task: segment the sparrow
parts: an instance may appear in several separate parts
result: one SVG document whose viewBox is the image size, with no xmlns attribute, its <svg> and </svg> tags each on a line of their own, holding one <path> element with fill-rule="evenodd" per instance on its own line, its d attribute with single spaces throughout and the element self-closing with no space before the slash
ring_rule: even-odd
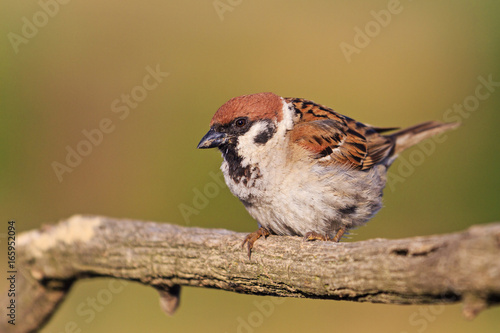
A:
<svg viewBox="0 0 500 333">
<path fill-rule="evenodd" d="M 259 229 L 245 237 L 242 247 L 246 244 L 249 260 L 255 240 L 272 235 L 302 236 L 306 240 L 317 240 L 338 242 L 348 230 L 362 226 L 381 209 L 383 190 L 385 186 L 387 169 L 402 151 L 432 136 L 457 127 L 458 123 L 425 122 L 390 134 L 383 134 L 400 128 L 384 128 L 367 125 L 336 112 L 330 108 L 302 98 L 281 97 L 273 93 L 265 92 L 232 98 L 219 108 L 210 122 L 210 129 L 198 144 L 197 148 L 218 148 L 222 154 L 223 160 L 221 168 L 227 185 L 232 193 L 239 198 L 249 213 L 258 223 Z"/>
</svg>

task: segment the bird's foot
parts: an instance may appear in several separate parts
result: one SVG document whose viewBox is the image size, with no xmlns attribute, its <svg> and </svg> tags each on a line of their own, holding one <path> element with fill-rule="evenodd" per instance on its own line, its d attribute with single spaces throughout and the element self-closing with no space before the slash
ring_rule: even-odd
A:
<svg viewBox="0 0 500 333">
<path fill-rule="evenodd" d="M 328 235 L 321 234 L 313 231 L 305 234 L 303 240 L 306 241 L 313 241 L 317 240 L 324 241 L 328 241 L 329 239 Z"/>
<path fill-rule="evenodd" d="M 247 243 L 248 258 L 251 259 L 251 251 L 253 247 L 253 245 L 257 240 L 263 236 L 266 238 L 270 235 L 270 233 L 266 228 L 262 227 L 261 226 L 258 230 L 247 235 L 242 244 L 242 249 Z"/>
<path fill-rule="evenodd" d="M 337 231 L 336 235 L 330 240 L 334 242 L 339 242 L 342 237 L 343 236 L 345 232 L 345 228 L 343 227 L 342 227 Z"/>
<path fill-rule="evenodd" d="M 341 238 L 345 232 L 345 228 L 340 228 L 337 232 L 333 238 L 332 238 L 327 234 L 321 234 L 313 231 L 311 232 L 306 233 L 304 237 L 304 241 L 313 241 L 317 240 L 322 241 L 326 241 L 339 242 Z"/>
</svg>

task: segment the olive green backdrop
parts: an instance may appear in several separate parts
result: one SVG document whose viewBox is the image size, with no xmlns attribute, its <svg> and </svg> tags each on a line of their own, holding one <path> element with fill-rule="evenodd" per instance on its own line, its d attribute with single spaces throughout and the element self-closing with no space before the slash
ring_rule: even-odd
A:
<svg viewBox="0 0 500 333">
<path fill-rule="evenodd" d="M 16 219 L 18 233 L 80 213 L 95 214 L 249 232 L 257 227 L 240 202 L 212 178 L 211 173 L 219 174 L 220 154 L 215 151 L 197 151 L 195 147 L 207 130 L 212 114 L 228 99 L 238 95 L 268 91 L 281 95 L 312 99 L 360 121 L 379 126 L 407 126 L 427 120 L 457 120 L 463 123 L 459 130 L 448 134 L 444 142 L 430 142 L 406 152 L 392 168 L 394 178 L 385 193 L 385 207 L 368 225 L 353 232 L 347 242 L 379 237 L 396 238 L 460 231 L 472 225 L 500 220 L 499 194 L 500 182 L 499 114 L 500 108 L 500 3 L 496 1 L 310 1 L 214 0 L 198 1 L 40 1 L 3 1 L 0 5 L 0 243 L 4 254 L 8 219 Z M 132 282 L 125 285 L 110 279 L 79 281 L 43 332 L 275 332 L 279 331 L 462 332 L 494 332 L 500 325 L 500 308 L 489 310 L 470 323 L 461 317 L 461 306 L 395 306 L 312 300 L 286 299 L 275 305 L 272 298 L 241 295 L 224 291 L 184 288 L 181 308 L 173 318 L 162 314 L 155 291 Z M 0 255 L 0 271 L 6 271 L 6 255 Z M 156 82 L 149 72 L 159 70 Z M 92 132 L 94 144 L 84 135 Z"/>
</svg>

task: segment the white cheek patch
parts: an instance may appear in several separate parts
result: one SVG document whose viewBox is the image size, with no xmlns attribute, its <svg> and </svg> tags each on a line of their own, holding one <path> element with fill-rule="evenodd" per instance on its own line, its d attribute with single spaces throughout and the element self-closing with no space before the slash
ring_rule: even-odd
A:
<svg viewBox="0 0 500 333">
<path fill-rule="evenodd" d="M 240 156 L 244 157 L 242 162 L 243 166 L 247 165 L 252 162 L 253 156 L 261 151 L 263 147 L 255 143 L 255 139 L 258 135 L 267 130 L 267 124 L 262 121 L 256 121 L 252 126 L 245 134 L 239 137 L 238 142 L 237 149 Z"/>
</svg>

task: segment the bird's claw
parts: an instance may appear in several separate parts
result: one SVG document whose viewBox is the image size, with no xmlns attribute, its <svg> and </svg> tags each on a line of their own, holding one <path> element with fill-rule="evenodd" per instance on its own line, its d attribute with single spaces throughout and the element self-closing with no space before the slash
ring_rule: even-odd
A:
<svg viewBox="0 0 500 333">
<path fill-rule="evenodd" d="M 251 251 L 253 247 L 253 245 L 257 240 L 263 236 L 266 238 L 270 235 L 270 233 L 266 228 L 262 227 L 261 227 L 256 231 L 251 233 L 246 236 L 241 246 L 243 248 L 247 243 L 247 249 L 249 261 L 251 258 Z"/>
<path fill-rule="evenodd" d="M 322 241 L 326 241 L 339 242 L 341 238 L 345 232 L 345 228 L 340 228 L 337 232 L 333 238 L 332 238 L 327 234 L 321 234 L 313 231 L 305 234 L 303 240 L 306 241 L 313 241 L 317 240 Z"/>
<path fill-rule="evenodd" d="M 336 234 L 333 238 L 334 239 L 330 239 L 334 242 L 339 242 L 342 237 L 343 236 L 345 232 L 345 227 L 344 229 L 343 227 L 339 229 Z"/>
<path fill-rule="evenodd" d="M 314 241 L 316 240 L 325 241 L 329 240 L 329 237 L 326 235 L 320 234 L 316 232 L 312 231 L 305 234 L 303 240 L 306 241 Z"/>
</svg>

